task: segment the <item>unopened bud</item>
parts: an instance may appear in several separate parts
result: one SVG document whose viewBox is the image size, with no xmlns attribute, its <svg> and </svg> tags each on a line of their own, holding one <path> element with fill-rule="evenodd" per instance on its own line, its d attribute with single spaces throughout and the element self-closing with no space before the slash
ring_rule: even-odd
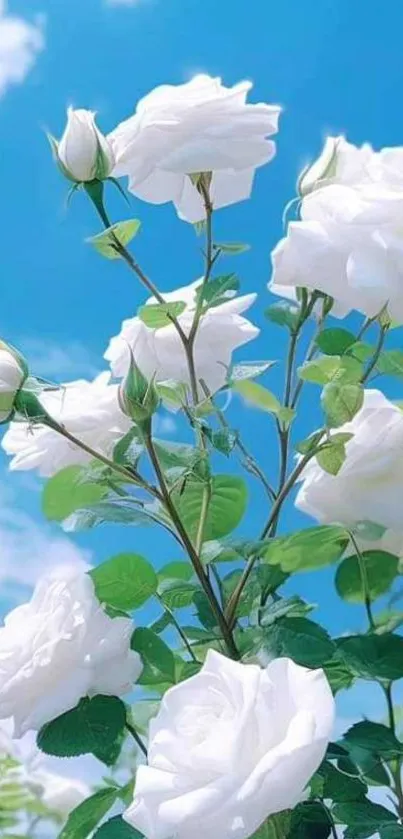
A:
<svg viewBox="0 0 403 839">
<path fill-rule="evenodd" d="M 28 367 L 26 362 L 22 355 L 12 347 L 4 342 L 0 340 L 0 424 L 9 421 L 14 413 L 16 397 L 28 375 Z"/>
<path fill-rule="evenodd" d="M 119 403 L 122 411 L 140 426 L 149 420 L 159 407 L 160 399 L 155 385 L 154 376 L 149 382 L 144 376 L 134 361 L 132 352 L 129 370 L 119 389 Z"/>
</svg>

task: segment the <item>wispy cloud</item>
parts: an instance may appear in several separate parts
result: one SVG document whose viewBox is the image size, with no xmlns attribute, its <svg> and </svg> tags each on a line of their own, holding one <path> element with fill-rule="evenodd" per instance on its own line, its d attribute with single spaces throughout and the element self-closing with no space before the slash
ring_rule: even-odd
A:
<svg viewBox="0 0 403 839">
<path fill-rule="evenodd" d="M 93 378 L 99 373 L 102 366 L 102 361 L 97 359 L 93 353 L 80 341 L 67 341 L 63 343 L 57 343 L 47 338 L 20 337 L 15 343 L 26 357 L 32 374 L 60 382 L 82 377 Z"/>
<path fill-rule="evenodd" d="M 14 505 L 12 493 L 0 483 L 0 596 L 2 601 L 7 601 L 7 605 L 13 606 L 25 599 L 35 585 L 40 576 L 56 572 L 64 567 L 74 567 L 85 570 L 91 565 L 91 552 L 81 550 L 67 537 L 53 530 L 50 525 L 39 523 L 26 513 Z"/>
<path fill-rule="evenodd" d="M 4 95 L 10 86 L 22 83 L 34 65 L 38 55 L 44 48 L 45 44 L 43 19 L 39 17 L 32 23 L 21 17 L 9 13 L 7 9 L 6 0 L 0 0 L 0 96 Z"/>
</svg>

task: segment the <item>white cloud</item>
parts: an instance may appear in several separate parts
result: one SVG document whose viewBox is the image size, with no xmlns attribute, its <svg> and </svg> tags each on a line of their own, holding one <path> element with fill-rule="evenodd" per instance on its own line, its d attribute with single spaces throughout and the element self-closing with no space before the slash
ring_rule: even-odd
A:
<svg viewBox="0 0 403 839">
<path fill-rule="evenodd" d="M 80 377 L 93 378 L 99 373 L 101 364 L 97 365 L 94 356 L 82 342 L 73 340 L 58 344 L 49 339 L 22 337 L 15 342 L 19 349 L 26 357 L 32 374 L 60 382 Z"/>
<path fill-rule="evenodd" d="M 26 599 L 41 575 L 57 573 L 61 568 L 70 567 L 85 570 L 90 566 L 91 554 L 87 551 L 83 551 L 66 536 L 54 532 L 50 525 L 37 523 L 31 516 L 10 504 L 12 500 L 7 490 L 0 484 L 0 596 L 14 605 Z"/>
<path fill-rule="evenodd" d="M 10 85 L 22 83 L 34 65 L 38 55 L 43 49 L 45 44 L 43 19 L 39 18 L 32 24 L 23 18 L 8 13 L 5 0 L 0 0 L 0 96 L 4 95 Z"/>
</svg>

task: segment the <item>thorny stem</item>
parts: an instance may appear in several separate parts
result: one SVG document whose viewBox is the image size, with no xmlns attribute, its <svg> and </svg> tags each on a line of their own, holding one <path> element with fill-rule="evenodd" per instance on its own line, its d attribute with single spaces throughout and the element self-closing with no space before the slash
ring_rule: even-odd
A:
<svg viewBox="0 0 403 839">
<path fill-rule="evenodd" d="M 199 555 L 192 542 L 173 502 L 155 451 L 150 429 L 145 435 L 145 444 L 159 484 L 163 498 L 164 504 L 176 529 L 184 547 L 187 552 L 214 614 L 221 631 L 229 652 L 232 657 L 236 659 L 239 657 L 237 649 L 233 639 L 232 632 L 218 602 L 214 590 L 206 573 Z"/>
</svg>

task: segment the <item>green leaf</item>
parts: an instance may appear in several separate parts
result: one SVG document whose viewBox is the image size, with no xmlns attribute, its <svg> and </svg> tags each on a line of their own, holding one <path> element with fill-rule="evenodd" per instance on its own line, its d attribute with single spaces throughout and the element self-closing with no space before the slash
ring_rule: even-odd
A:
<svg viewBox="0 0 403 839">
<path fill-rule="evenodd" d="M 342 355 L 357 342 L 354 334 L 342 328 L 329 328 L 322 331 L 316 339 L 316 343 L 321 351 L 328 355 Z"/>
<path fill-rule="evenodd" d="M 215 629 L 217 626 L 217 620 L 212 610 L 208 599 L 204 592 L 205 591 L 197 591 L 194 596 L 193 601 L 196 608 L 196 613 L 201 625 L 208 629 Z"/>
<path fill-rule="evenodd" d="M 382 352 L 377 362 L 376 368 L 380 373 L 388 375 L 394 375 L 399 377 L 403 377 L 403 351 L 396 349 L 398 350 L 390 350 Z"/>
<path fill-rule="evenodd" d="M 117 609 L 129 611 L 136 609 L 143 605 L 157 591 L 157 576 L 151 564 L 141 556 L 133 553 L 123 553 L 115 556 L 93 569 L 90 573 L 94 583 L 97 596 L 100 602 L 110 605 Z"/>
<path fill-rule="evenodd" d="M 119 755 L 126 721 L 126 709 L 124 704 L 118 697 L 98 695 L 90 699 L 85 697 L 75 708 L 65 713 L 43 726 L 37 737 L 37 745 L 45 753 L 59 757 L 71 757 L 91 753 L 108 765 L 113 765 Z"/>
<path fill-rule="evenodd" d="M 177 318 L 183 313 L 186 308 L 186 303 L 182 301 L 174 301 L 169 303 L 151 304 L 145 305 L 139 308 L 138 312 L 138 316 L 146 326 L 152 329 L 157 329 L 172 325 L 172 319 Z"/>
<path fill-rule="evenodd" d="M 331 834 L 331 824 L 328 813 L 323 805 L 318 802 L 306 802 L 298 804 L 292 812 L 290 831 L 287 836 L 287 839 L 327 839 Z"/>
<path fill-rule="evenodd" d="M 320 444 L 323 439 L 323 431 L 319 431 L 313 433 L 303 440 L 297 443 L 295 446 L 296 451 L 304 455 L 313 453 L 317 448 Z"/>
<path fill-rule="evenodd" d="M 364 389 L 357 384 L 341 384 L 337 382 L 331 382 L 324 387 L 321 398 L 322 406 L 326 416 L 327 422 L 330 427 L 338 427 L 352 420 L 356 414 L 362 407 L 364 398 Z"/>
<path fill-rule="evenodd" d="M 351 746 L 355 746 L 375 754 L 387 760 L 403 755 L 403 744 L 401 744 L 391 730 L 382 724 L 365 720 L 357 723 L 350 728 L 343 736 L 343 745 Z"/>
<path fill-rule="evenodd" d="M 239 290 L 240 284 L 236 274 L 232 274 L 224 275 L 208 281 L 204 286 L 202 285 L 196 290 L 196 300 L 200 298 L 202 292 L 202 302 L 209 308 L 220 304 L 235 296 L 237 291 Z"/>
<path fill-rule="evenodd" d="M 263 374 L 277 362 L 271 361 L 254 361 L 248 362 L 246 361 L 240 364 L 237 364 L 232 368 L 230 378 L 231 382 L 253 379 Z"/>
<path fill-rule="evenodd" d="M 260 614 L 259 625 L 265 627 L 271 625 L 281 618 L 286 616 L 291 617 L 303 617 L 306 612 L 310 611 L 310 606 L 297 596 L 293 596 L 290 598 L 280 598 L 266 605 L 260 609 Z"/>
<path fill-rule="evenodd" d="M 316 383 L 322 385 L 332 382 L 342 383 L 359 382 L 362 375 L 362 365 L 355 359 L 348 356 L 325 355 L 317 359 L 305 363 L 302 367 L 298 368 L 298 373 L 300 378 L 305 381 Z"/>
<path fill-rule="evenodd" d="M 120 816 L 115 816 L 102 825 L 95 833 L 93 839 L 143 839 L 143 835 L 129 824 Z"/>
<path fill-rule="evenodd" d="M 282 839 L 288 836 L 291 818 L 291 811 L 284 811 L 270 816 L 258 829 L 252 836 L 251 839 Z"/>
<path fill-rule="evenodd" d="M 351 357 L 355 358 L 362 363 L 369 359 L 373 354 L 375 348 L 369 344 L 364 342 L 359 341 L 350 346 L 347 352 Z"/>
<path fill-rule="evenodd" d="M 403 677 L 403 637 L 388 633 L 381 635 L 365 635 L 342 637 L 336 643 L 343 658 L 356 676 L 364 679 L 393 681 Z"/>
<path fill-rule="evenodd" d="M 224 429 L 212 433 L 210 437 L 211 442 L 214 448 L 223 454 L 229 456 L 233 450 L 238 440 L 238 433 L 229 429 Z"/>
<path fill-rule="evenodd" d="M 187 404 L 187 390 L 186 385 L 174 381 L 168 380 L 162 383 L 156 383 L 155 387 L 161 399 L 166 403 L 174 408 L 181 407 Z"/>
<path fill-rule="evenodd" d="M 367 786 L 362 781 L 347 774 L 341 771 L 326 761 L 319 770 L 324 779 L 323 792 L 323 798 L 330 799 L 334 802 L 363 801 L 367 792 Z"/>
<path fill-rule="evenodd" d="M 146 685 L 154 685 L 164 681 L 172 685 L 175 681 L 175 661 L 173 653 L 157 634 L 147 628 L 136 628 L 133 634 L 131 645 L 134 650 L 138 652 L 142 659 L 144 666 L 143 671 L 138 681 L 139 684 Z"/>
<path fill-rule="evenodd" d="M 79 466 L 72 465 L 65 468 L 49 479 L 44 487 L 42 499 L 42 509 L 44 514 L 49 520 L 60 522 L 67 518 L 76 510 L 99 501 L 108 493 L 108 486 L 92 483 L 86 483 L 81 480 L 83 469 Z"/>
<path fill-rule="evenodd" d="M 389 775 L 378 756 L 371 753 L 367 750 L 349 743 L 348 750 L 349 757 L 347 763 L 353 761 L 355 766 L 359 767 L 359 772 L 369 785 L 389 786 Z M 338 761 L 339 768 L 343 768 L 343 764 L 347 762 L 342 759 Z"/>
<path fill-rule="evenodd" d="M 101 820 L 111 808 L 117 799 L 120 791 L 114 787 L 108 787 L 97 792 L 83 802 L 71 812 L 64 827 L 59 835 L 58 839 L 86 839 L 96 827 Z"/>
<path fill-rule="evenodd" d="M 287 618 L 279 619 L 272 627 L 265 629 L 265 638 L 266 648 L 275 656 L 284 656 L 292 658 L 297 664 L 314 668 L 322 665 L 324 661 L 331 658 L 334 652 L 334 645 L 326 631 L 319 625 L 303 617 Z"/>
<path fill-rule="evenodd" d="M 380 550 L 368 550 L 361 554 L 365 568 L 369 595 L 371 600 L 375 600 L 389 590 L 399 572 L 399 559 L 391 554 Z M 365 603 L 359 560 L 357 556 L 350 556 L 342 561 L 336 572 L 335 583 L 338 594 L 347 602 L 360 603 Z"/>
<path fill-rule="evenodd" d="M 115 446 L 113 452 L 113 462 L 119 464 L 126 466 L 136 466 L 139 459 L 144 449 L 144 442 L 140 439 L 138 427 L 133 427 Z"/>
<path fill-rule="evenodd" d="M 142 525 L 148 525 L 159 520 L 153 505 L 138 506 L 132 498 L 128 497 L 126 498 L 111 498 L 85 508 L 77 510 L 64 520 L 63 529 L 67 532 L 75 532 L 92 528 L 107 523 L 123 524 L 135 526 Z"/>
<path fill-rule="evenodd" d="M 344 552 L 349 542 L 349 535 L 342 527 L 325 525 L 306 529 L 287 536 L 277 538 L 273 540 L 263 555 L 263 560 L 271 565 L 279 565 L 284 572 L 291 573 L 296 571 L 311 570 L 329 565 L 338 560 Z"/>
<path fill-rule="evenodd" d="M 242 243 L 229 243 L 214 243 L 213 247 L 215 250 L 219 250 L 226 254 L 231 255 L 237 255 L 245 252 L 250 250 L 250 245 Z"/>
<path fill-rule="evenodd" d="M 264 313 L 266 318 L 277 325 L 287 327 L 290 331 L 294 332 L 299 322 L 300 316 L 300 309 L 296 304 L 285 300 L 274 303 L 267 308 Z"/>
<path fill-rule="evenodd" d="M 351 687 L 355 679 L 354 675 L 341 657 L 337 650 L 334 656 L 328 661 L 323 663 L 323 668 L 333 693 L 334 695 L 340 690 Z"/>
<path fill-rule="evenodd" d="M 217 475 L 211 479 L 211 494 L 204 532 L 204 540 L 208 541 L 222 538 L 234 530 L 240 522 L 245 512 L 247 503 L 247 488 L 245 482 L 240 478 L 228 475 Z M 177 492 L 172 493 L 172 497 L 188 533 L 194 539 L 198 531 L 204 496 L 205 485 L 200 482 L 188 480 L 183 493 Z"/>
<path fill-rule="evenodd" d="M 125 246 L 135 237 L 139 230 L 141 225 L 140 221 L 136 219 L 131 219 L 114 224 L 109 228 L 97 235 L 86 239 L 86 241 L 90 244 L 103 256 L 109 259 L 117 259 L 121 258 L 116 246 L 115 240 L 117 239 L 120 244 Z"/>
<path fill-rule="evenodd" d="M 263 411 L 271 413 L 278 414 L 282 407 L 276 396 L 263 386 L 253 381 L 245 380 L 233 382 L 232 388 L 235 392 L 239 393 L 248 404 Z"/>
<path fill-rule="evenodd" d="M 187 562 L 178 561 L 176 562 L 172 562 L 165 565 L 157 572 L 159 582 L 166 580 L 181 580 L 187 582 L 191 580 L 194 574 L 192 566 Z"/>
<path fill-rule="evenodd" d="M 329 441 L 328 443 L 324 444 L 316 454 L 316 459 L 319 466 L 326 472 L 332 475 L 337 475 L 341 468 L 346 458 L 346 450 L 344 442 L 337 442 Z"/>
<path fill-rule="evenodd" d="M 366 839 L 376 833 L 387 825 L 397 823 L 396 817 L 393 813 L 382 806 L 367 800 L 364 802 L 356 802 L 336 804 L 332 811 L 333 817 L 338 823 L 347 825 L 344 835 L 345 839 Z"/>
<path fill-rule="evenodd" d="M 166 580 L 163 584 L 159 586 L 159 590 L 162 601 L 168 608 L 174 611 L 177 609 L 183 608 L 192 605 L 195 593 L 199 590 L 197 586 L 189 582 L 183 581 L 177 582 L 179 581 Z"/>
</svg>

